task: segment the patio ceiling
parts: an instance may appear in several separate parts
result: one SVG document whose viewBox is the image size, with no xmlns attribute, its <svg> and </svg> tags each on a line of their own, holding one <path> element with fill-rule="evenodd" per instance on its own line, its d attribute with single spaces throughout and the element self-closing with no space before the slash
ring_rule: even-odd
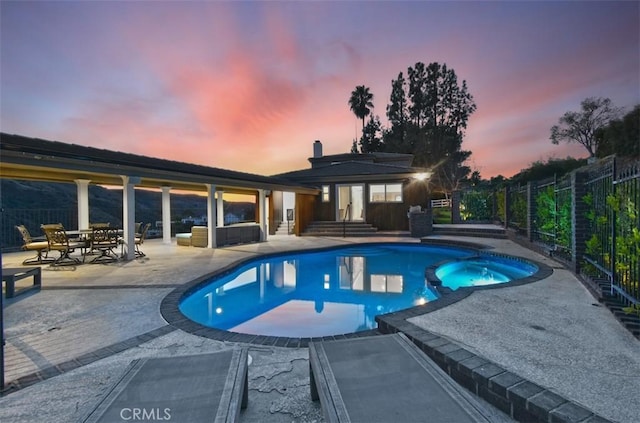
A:
<svg viewBox="0 0 640 423">
<path fill-rule="evenodd" d="M 318 194 L 318 189 L 314 187 L 298 185 L 276 178 L 210 167 L 88 147 L 9 134 L 0 133 L 0 177 L 13 179 L 54 182 L 72 182 L 77 179 L 88 179 L 94 184 L 119 186 L 123 184 L 122 175 L 140 179 L 135 185 L 142 188 L 159 188 L 165 186 L 178 190 L 205 192 L 207 183 L 230 193 L 243 193 L 254 192 L 258 189 L 286 191 L 307 194 Z"/>
</svg>

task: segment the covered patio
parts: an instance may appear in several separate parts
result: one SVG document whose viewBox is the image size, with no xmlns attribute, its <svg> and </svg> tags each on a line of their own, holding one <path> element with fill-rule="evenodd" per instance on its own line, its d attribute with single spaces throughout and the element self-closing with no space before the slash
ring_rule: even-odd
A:
<svg viewBox="0 0 640 423">
<path fill-rule="evenodd" d="M 274 215 L 268 211 L 274 204 L 267 199 L 275 190 L 296 193 L 296 202 L 308 203 L 320 190 L 312 187 L 298 185 L 270 177 L 125 153 L 2 133 L 0 137 L 0 177 L 19 180 L 75 183 L 77 187 L 78 222 L 76 228 L 66 228 L 80 230 L 89 228 L 89 201 L 88 188 L 90 184 L 123 187 L 123 235 L 126 259 L 131 261 L 135 256 L 135 189 L 161 190 L 162 194 L 162 239 L 165 244 L 171 243 L 171 191 L 179 191 L 207 195 L 207 248 L 216 248 L 217 227 L 224 227 L 223 198 L 224 193 L 254 195 L 256 199 L 256 222 L 260 228 L 260 240 L 264 241 L 269 234 L 269 218 Z M 296 222 L 309 221 L 308 217 L 296 216 Z M 296 207 L 297 212 L 308 208 Z"/>
</svg>

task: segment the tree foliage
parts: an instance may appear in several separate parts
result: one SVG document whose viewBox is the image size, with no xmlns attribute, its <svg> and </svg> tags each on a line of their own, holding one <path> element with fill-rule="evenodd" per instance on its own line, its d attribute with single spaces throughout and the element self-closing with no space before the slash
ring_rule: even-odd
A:
<svg viewBox="0 0 640 423">
<path fill-rule="evenodd" d="M 421 61 L 407 69 L 407 80 L 402 72 L 392 82 L 392 90 L 387 110 L 390 127 L 384 131 L 382 147 L 388 152 L 409 153 L 414 154 L 414 165 L 432 168 L 434 172 L 433 180 L 437 188 L 445 192 L 450 192 L 458 186 L 461 179 L 466 177 L 470 172 L 470 168 L 463 165 L 472 152 L 461 150 L 464 133 L 469 117 L 477 109 L 472 96 L 469 92 L 465 80 L 460 85 L 455 71 L 444 64 L 433 62 L 427 66 Z"/>
<path fill-rule="evenodd" d="M 369 153 L 379 151 L 382 149 L 382 125 L 379 116 L 371 116 L 365 127 L 364 127 L 362 136 L 360 140 L 360 152 L 365 153 Z"/>
<path fill-rule="evenodd" d="M 612 120 L 608 125 L 596 132 L 597 144 L 596 157 L 605 157 L 609 155 L 615 154 L 622 157 L 640 157 L 640 105 L 636 105 L 634 109 L 628 113 L 621 119 Z"/>
<path fill-rule="evenodd" d="M 363 132 L 365 125 L 365 119 L 370 113 L 373 106 L 373 95 L 368 87 L 361 85 L 355 88 L 352 92 L 348 102 L 350 109 L 362 122 Z"/>
<path fill-rule="evenodd" d="M 546 162 L 540 161 L 536 161 L 530 164 L 528 168 L 522 170 L 510 179 L 513 184 L 524 184 L 530 181 L 538 181 L 555 176 L 560 177 L 578 168 L 587 164 L 587 159 L 577 159 L 570 157 L 563 159 L 549 158 Z"/>
<path fill-rule="evenodd" d="M 581 111 L 577 112 L 571 111 L 566 112 L 559 120 L 558 124 L 551 127 L 551 134 L 550 138 L 553 144 L 559 144 L 560 142 L 577 143 L 585 147 L 591 157 L 594 157 L 598 146 L 598 138 L 595 133 L 608 125 L 613 120 L 619 117 L 621 109 L 614 107 L 609 98 L 601 98 L 589 97 L 581 102 Z"/>
</svg>

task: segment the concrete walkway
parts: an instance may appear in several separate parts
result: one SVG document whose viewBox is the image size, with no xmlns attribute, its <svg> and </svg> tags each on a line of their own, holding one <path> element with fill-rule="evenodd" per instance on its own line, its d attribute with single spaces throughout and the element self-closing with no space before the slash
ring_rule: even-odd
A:
<svg viewBox="0 0 640 423">
<path fill-rule="evenodd" d="M 20 388 L 0 398 L 0 421 L 21 422 L 45 421 L 64 422 L 76 421 L 88 412 L 135 358 L 194 354 L 229 348 L 234 344 L 191 335 L 167 325 L 159 313 L 160 300 L 175 287 L 241 259 L 267 253 L 361 242 L 390 241 L 418 242 L 410 238 L 317 238 L 274 236 L 268 242 L 212 250 L 161 244 L 161 240 L 149 240 L 142 246 L 148 257 L 129 262 L 106 265 L 84 265 L 73 268 L 55 269 L 43 266 L 43 290 L 7 300 L 5 304 L 5 381 L 20 381 Z M 640 342 L 631 336 L 604 308 L 591 305 L 595 301 L 572 275 L 550 260 L 505 240 L 465 238 L 470 241 L 490 244 L 499 251 L 543 261 L 557 268 L 551 278 L 525 286 L 477 292 L 458 303 L 415 319 L 413 323 L 452 339 L 477 353 L 614 421 L 631 422 L 640 412 L 637 394 L 640 390 Z M 309 399 L 308 349 L 250 345 L 249 406 L 240 416 L 243 422 L 322 421 L 320 406 Z M 19 267 L 27 253 L 12 253 L 2 255 L 2 267 Z"/>
</svg>

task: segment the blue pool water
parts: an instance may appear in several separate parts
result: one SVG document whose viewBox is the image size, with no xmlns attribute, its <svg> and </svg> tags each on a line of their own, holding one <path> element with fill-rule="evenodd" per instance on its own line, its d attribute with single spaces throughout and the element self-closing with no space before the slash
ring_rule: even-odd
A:
<svg viewBox="0 0 640 423">
<path fill-rule="evenodd" d="M 535 265 L 524 262 L 506 258 L 494 256 L 486 257 L 474 258 L 447 263 L 438 267 L 436 271 L 436 276 L 442 281 L 443 285 L 455 290 L 461 287 L 492 285 L 526 277 L 531 275 L 538 270 Z"/>
<path fill-rule="evenodd" d="M 361 331 L 376 328 L 375 316 L 404 309 L 438 299 L 438 293 L 425 282 L 425 268 L 445 260 L 452 260 L 473 256 L 476 252 L 467 249 L 415 244 L 394 244 L 390 243 L 352 246 L 313 252 L 303 252 L 253 260 L 242 265 L 229 273 L 209 281 L 182 300 L 179 307 L 182 313 L 192 320 L 206 326 L 243 333 L 287 337 L 318 337 Z M 444 276 L 443 285 L 448 285 L 454 277 Z M 457 275 L 455 269 L 450 269 L 449 275 Z"/>
</svg>

